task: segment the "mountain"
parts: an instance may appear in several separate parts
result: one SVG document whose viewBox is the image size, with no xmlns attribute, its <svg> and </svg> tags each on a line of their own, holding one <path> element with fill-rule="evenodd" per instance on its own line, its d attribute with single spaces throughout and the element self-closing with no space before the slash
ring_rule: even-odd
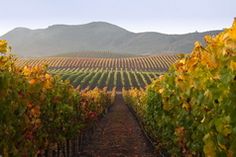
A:
<svg viewBox="0 0 236 157">
<path fill-rule="evenodd" d="M 80 25 L 56 25 L 50 26 L 45 29 L 39 29 L 33 30 L 26 28 L 19 27 L 14 29 L 6 34 L 0 37 L 0 39 L 6 39 L 12 47 L 12 52 L 18 55 L 23 56 L 50 56 L 54 55 L 78 52 L 83 51 L 111 51 L 116 53 L 120 53 L 137 54 L 135 55 L 144 54 L 176 53 L 187 53 L 191 51 L 193 44 L 196 40 L 203 42 L 203 38 L 205 34 L 215 35 L 221 31 L 212 31 L 200 33 L 197 32 L 180 35 L 171 35 L 154 32 L 133 33 L 115 25 L 104 22 L 93 22 L 88 24 Z"/>
</svg>

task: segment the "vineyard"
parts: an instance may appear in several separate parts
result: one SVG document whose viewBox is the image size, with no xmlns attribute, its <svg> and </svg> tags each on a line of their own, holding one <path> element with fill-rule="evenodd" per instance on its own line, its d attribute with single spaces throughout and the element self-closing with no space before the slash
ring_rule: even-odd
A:
<svg viewBox="0 0 236 157">
<path fill-rule="evenodd" d="M 107 92 L 107 88 L 100 89 L 96 88 L 92 90 L 88 90 L 80 91 L 75 89 L 68 81 L 64 81 L 58 76 L 52 76 L 47 70 L 45 66 L 40 66 L 28 67 L 30 66 L 19 67 L 15 65 L 15 58 L 8 52 L 10 48 L 8 46 L 6 41 L 2 40 L 0 42 L 0 50 L 1 54 L 0 59 L 0 111 L 1 111 L 0 118 L 0 154 L 5 157 L 12 156 L 34 156 L 42 154 L 44 150 L 57 146 L 59 148 L 64 146 L 65 141 L 81 134 L 95 122 L 98 117 L 105 113 L 108 107 L 114 102 L 115 96 L 115 87 L 110 94 Z"/>
<path fill-rule="evenodd" d="M 132 87 L 139 88 L 143 88 L 147 85 L 150 84 L 153 79 L 158 77 L 160 73 L 152 72 L 144 72 L 121 70 L 120 71 L 116 70 L 111 70 L 105 69 L 105 70 L 97 68 L 96 69 L 90 68 L 83 68 L 81 69 L 58 69 L 50 70 L 49 72 L 55 75 L 61 75 L 63 80 L 70 80 L 71 83 L 74 87 L 82 89 L 93 89 L 96 87 L 101 88 L 108 87 L 108 90 L 112 90 L 115 86 L 120 92 L 123 87 L 127 89 L 129 89 Z"/>
<path fill-rule="evenodd" d="M 123 88 L 128 89 L 133 88 L 145 88 L 149 84 L 156 78 L 158 77 L 160 73 L 168 69 L 169 66 L 177 60 L 178 56 L 174 55 L 158 56 L 134 57 L 130 57 L 128 58 L 124 56 L 120 58 L 95 58 L 92 56 L 99 56 L 94 51 L 94 55 L 90 55 L 91 58 L 75 57 L 66 57 L 32 58 L 27 58 L 29 59 L 22 58 L 17 61 L 17 66 L 22 67 L 26 65 L 32 66 L 45 65 L 49 66 L 49 72 L 54 75 L 61 75 L 63 80 L 70 80 L 71 84 L 76 88 L 83 89 L 94 89 L 95 87 L 102 88 L 107 87 L 111 91 L 115 87 L 119 92 Z M 103 57 L 104 53 L 98 53 Z"/>
<path fill-rule="evenodd" d="M 225 30 L 216 36 L 205 36 L 206 46 L 202 46 L 199 42 L 195 42 L 195 47 L 190 55 L 186 55 L 171 66 L 167 73 L 161 76 L 149 85 L 146 91 L 137 89 L 127 90 L 123 90 L 123 96 L 126 102 L 133 110 L 159 151 L 166 152 L 171 156 L 186 156 L 190 157 L 194 156 L 219 157 L 236 157 L 236 18 L 231 28 Z"/>
<path fill-rule="evenodd" d="M 87 68 L 118 69 L 138 70 L 139 71 L 166 71 L 170 65 L 174 63 L 178 58 L 178 56 L 176 55 L 162 55 L 160 56 L 151 56 L 139 57 L 117 58 L 96 58 L 90 57 L 92 58 L 74 57 L 58 57 L 36 58 L 23 58 L 18 60 L 17 65 L 22 66 L 26 65 L 33 66 L 45 64 L 49 66 L 51 68 Z"/>
<path fill-rule="evenodd" d="M 210 157 L 236 157 L 236 152 L 236 18 L 233 25 L 216 36 L 205 36 L 205 42 L 204 46 L 197 41 L 191 53 L 185 55 L 135 56 L 98 57 L 99 53 L 93 52 L 89 55 L 83 54 L 73 57 L 15 58 L 10 52 L 11 48 L 5 40 L 0 40 L 0 157 L 62 157 L 87 156 L 139 156 L 174 156 L 199 157 L 203 156 Z M 110 52 L 98 52 L 102 55 L 113 56 Z M 155 154 L 150 148 L 155 149 Z"/>
</svg>

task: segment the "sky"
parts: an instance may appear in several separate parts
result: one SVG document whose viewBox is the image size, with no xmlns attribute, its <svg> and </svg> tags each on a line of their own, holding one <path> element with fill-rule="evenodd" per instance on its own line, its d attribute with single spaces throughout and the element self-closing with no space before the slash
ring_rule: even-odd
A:
<svg viewBox="0 0 236 157">
<path fill-rule="evenodd" d="M 0 36 L 17 27 L 26 27 L 31 29 L 46 28 L 51 25 L 56 24 L 73 24 L 71 25 L 83 24 L 95 21 L 102 21 L 111 23 L 122 27 L 133 32 L 139 32 L 152 31 L 170 34 L 179 34 L 198 31 L 200 32 L 204 31 L 220 29 L 230 27 L 236 14 L 236 0 L 0 0 L 1 11 L 0 16 Z"/>
</svg>

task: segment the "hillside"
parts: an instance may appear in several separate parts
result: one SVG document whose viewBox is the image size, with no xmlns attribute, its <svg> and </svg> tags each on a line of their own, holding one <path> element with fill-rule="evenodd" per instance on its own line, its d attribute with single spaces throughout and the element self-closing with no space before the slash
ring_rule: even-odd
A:
<svg viewBox="0 0 236 157">
<path fill-rule="evenodd" d="M 130 32 L 118 26 L 103 22 L 95 22 L 82 25 L 56 25 L 50 26 L 45 29 L 39 29 L 33 30 L 26 28 L 17 28 L 0 37 L 0 39 L 4 39 L 8 40 L 10 44 L 13 48 L 12 52 L 22 56 L 50 56 L 54 55 L 63 54 L 63 56 L 67 53 L 75 52 L 102 51 L 110 51 L 118 53 L 126 53 L 139 55 L 140 54 L 149 54 L 172 53 L 188 53 L 192 49 L 194 41 L 198 40 L 202 42 L 204 35 L 208 34 L 213 35 L 219 33 L 219 31 L 211 31 L 207 32 L 199 33 L 198 32 L 180 35 L 170 35 L 153 32 L 136 33 Z"/>
</svg>

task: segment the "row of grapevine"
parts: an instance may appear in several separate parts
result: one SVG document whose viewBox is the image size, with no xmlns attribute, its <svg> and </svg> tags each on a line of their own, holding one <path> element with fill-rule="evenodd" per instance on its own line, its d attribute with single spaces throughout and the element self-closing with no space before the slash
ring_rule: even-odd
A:
<svg viewBox="0 0 236 157">
<path fill-rule="evenodd" d="M 135 89 L 128 91 L 123 90 L 123 95 L 127 103 L 132 106 L 142 121 L 148 133 L 157 143 L 158 150 L 165 148 L 167 152 L 173 156 L 185 156 L 228 157 L 236 157 L 236 18 L 231 28 L 225 30 L 221 33 L 214 37 L 209 36 L 205 36 L 206 46 L 202 46 L 199 42 L 195 42 L 195 46 L 191 54 L 184 56 L 173 65 L 171 67 L 167 73 L 161 76 L 150 85 L 146 91 L 142 91 Z"/>
<path fill-rule="evenodd" d="M 120 58 L 91 58 L 69 57 L 58 57 L 36 58 L 21 58 L 17 61 L 17 65 L 19 66 L 30 65 L 32 66 L 46 64 L 51 68 L 59 68 L 57 67 L 64 68 L 100 68 L 107 69 L 105 68 L 113 69 L 117 69 L 115 68 L 122 69 L 120 68 L 134 70 L 151 71 L 155 70 L 156 71 L 165 71 L 168 69 L 169 65 L 173 64 L 178 58 L 178 56 L 176 55 L 160 55 L 158 56 L 146 56 L 142 57 Z"/>
<path fill-rule="evenodd" d="M 129 89 L 132 87 L 141 88 L 145 88 L 145 86 L 149 84 L 153 79 L 158 77 L 160 73 L 151 72 L 129 71 L 121 69 L 120 72 L 118 69 L 111 71 L 107 69 L 103 70 L 103 69 L 98 70 L 98 68 L 94 69 L 93 68 L 89 69 L 85 68 L 85 69 L 78 70 L 80 69 L 73 69 L 66 68 L 62 69 L 54 69 L 50 70 L 51 73 L 55 75 L 61 75 L 64 80 L 70 80 L 70 81 L 75 87 L 79 86 L 83 89 L 88 87 L 92 89 L 96 87 L 102 88 L 105 87 L 109 87 L 109 90 L 112 90 L 113 87 L 117 87 L 117 90 L 121 91 L 122 87 L 126 87 L 124 88 Z"/>
<path fill-rule="evenodd" d="M 0 39 L 0 112 L 0 156 L 8 157 L 9 156 L 36 156 L 43 152 L 43 150 L 53 147 L 54 145 L 63 143 L 66 139 L 70 139 L 78 134 L 90 124 L 95 121 L 98 116 L 102 114 L 115 98 L 114 89 L 112 93 L 108 93 L 106 89 L 102 90 L 96 88 L 89 91 L 79 91 L 73 88 L 68 81 L 64 81 L 58 76 L 52 76 L 47 70 L 45 66 L 38 66 L 32 67 L 26 66 L 22 68 L 15 66 L 15 58 L 9 53 L 9 49 L 6 41 Z"/>
</svg>

